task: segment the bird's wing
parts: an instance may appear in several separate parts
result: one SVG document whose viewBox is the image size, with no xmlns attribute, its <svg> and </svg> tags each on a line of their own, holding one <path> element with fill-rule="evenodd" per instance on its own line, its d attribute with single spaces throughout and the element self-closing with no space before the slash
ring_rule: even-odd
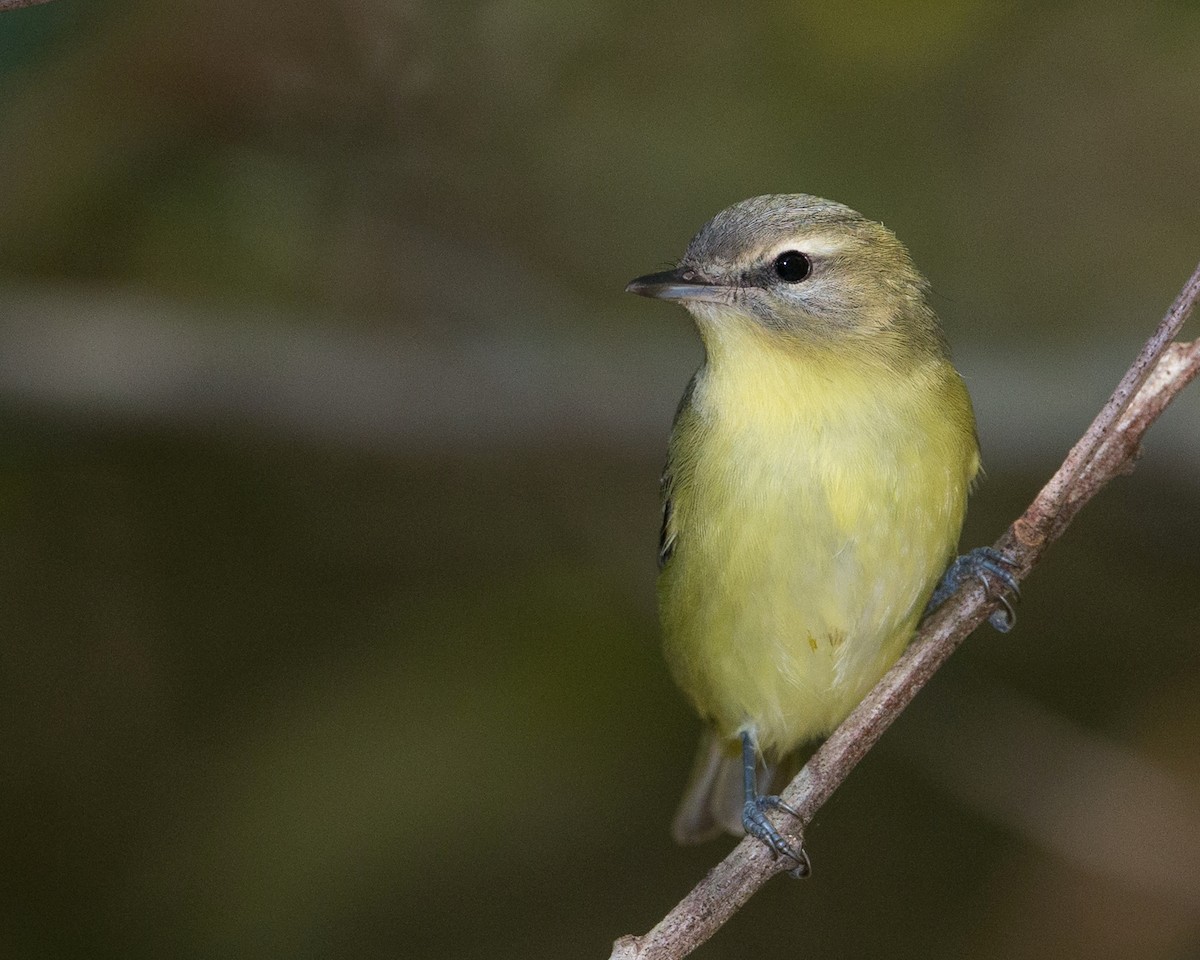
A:
<svg viewBox="0 0 1200 960">
<path fill-rule="evenodd" d="M 673 523 L 672 506 L 672 477 L 669 460 L 663 471 L 660 483 L 660 489 L 662 501 L 662 517 L 660 531 L 658 554 L 658 566 L 660 570 L 666 565 L 674 551 L 676 536 L 676 531 Z"/>
<path fill-rule="evenodd" d="M 660 491 L 662 503 L 662 518 L 659 537 L 658 566 L 660 570 L 665 566 L 674 552 L 678 532 L 674 520 L 672 501 L 675 481 L 673 463 L 675 455 L 674 440 L 680 429 L 682 420 L 690 413 L 691 402 L 698 374 L 691 377 L 678 406 L 673 420 L 672 433 L 672 442 L 669 448 L 668 457 L 660 479 Z"/>
</svg>

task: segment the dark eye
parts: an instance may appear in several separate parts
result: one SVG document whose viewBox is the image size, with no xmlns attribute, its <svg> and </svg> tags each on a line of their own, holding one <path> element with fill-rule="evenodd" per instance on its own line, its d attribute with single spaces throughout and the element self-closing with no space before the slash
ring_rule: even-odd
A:
<svg viewBox="0 0 1200 960">
<path fill-rule="evenodd" d="M 775 272 L 780 279 L 788 283 L 797 283 L 808 277 L 811 271 L 811 262 L 808 256 L 798 251 L 790 250 L 782 253 L 775 259 L 774 268 Z"/>
</svg>

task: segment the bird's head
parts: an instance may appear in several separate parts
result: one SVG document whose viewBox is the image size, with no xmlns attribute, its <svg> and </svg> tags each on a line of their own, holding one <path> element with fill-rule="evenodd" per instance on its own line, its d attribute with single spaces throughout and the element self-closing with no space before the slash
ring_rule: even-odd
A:
<svg viewBox="0 0 1200 960">
<path fill-rule="evenodd" d="M 890 353 L 895 344 L 943 349 L 939 325 L 925 301 L 926 283 L 913 265 L 905 247 L 888 228 L 839 203 L 801 194 L 755 196 L 721 211 L 698 232 L 676 268 L 634 279 L 626 290 L 645 296 L 681 302 L 693 314 L 706 341 L 733 325 L 748 325 L 779 340 L 826 346 L 851 342 L 874 344 Z"/>
</svg>

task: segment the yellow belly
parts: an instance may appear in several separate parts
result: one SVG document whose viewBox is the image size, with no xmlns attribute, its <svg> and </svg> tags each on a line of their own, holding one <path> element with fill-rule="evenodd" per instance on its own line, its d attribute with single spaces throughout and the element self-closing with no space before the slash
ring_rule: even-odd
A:
<svg viewBox="0 0 1200 960">
<path fill-rule="evenodd" d="M 690 408 L 679 420 L 672 448 L 674 553 L 660 576 L 659 592 L 667 659 L 681 687 L 724 737 L 752 728 L 767 756 L 778 756 L 834 728 L 896 659 L 911 636 L 928 597 L 954 551 L 978 458 L 966 389 L 946 362 L 918 376 L 892 377 L 885 371 L 838 370 L 774 367 L 765 375 L 726 380 L 710 371 L 700 374 Z"/>
</svg>

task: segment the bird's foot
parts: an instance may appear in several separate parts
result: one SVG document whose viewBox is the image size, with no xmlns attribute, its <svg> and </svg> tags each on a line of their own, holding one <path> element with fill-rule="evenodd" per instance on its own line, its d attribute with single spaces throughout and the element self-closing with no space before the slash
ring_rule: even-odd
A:
<svg viewBox="0 0 1200 960">
<path fill-rule="evenodd" d="M 1011 593 L 1016 600 L 1020 595 L 1018 582 L 1012 572 L 1017 564 L 992 547 L 980 547 L 956 558 L 950 565 L 935 590 L 925 610 L 925 616 L 929 615 L 968 580 L 974 579 L 980 582 L 988 594 L 997 598 L 1002 605 L 988 617 L 990 625 L 999 632 L 1005 633 L 1011 630 L 1016 621 L 1016 614 L 1004 591 Z"/>
<path fill-rule="evenodd" d="M 811 862 L 802 844 L 798 851 L 789 844 L 767 818 L 764 812 L 769 809 L 780 809 L 799 819 L 800 814 L 777 796 L 758 796 L 744 803 L 742 821 L 747 833 L 761 841 L 777 856 L 785 856 L 797 864 L 788 874 L 797 880 L 811 875 Z"/>
</svg>

